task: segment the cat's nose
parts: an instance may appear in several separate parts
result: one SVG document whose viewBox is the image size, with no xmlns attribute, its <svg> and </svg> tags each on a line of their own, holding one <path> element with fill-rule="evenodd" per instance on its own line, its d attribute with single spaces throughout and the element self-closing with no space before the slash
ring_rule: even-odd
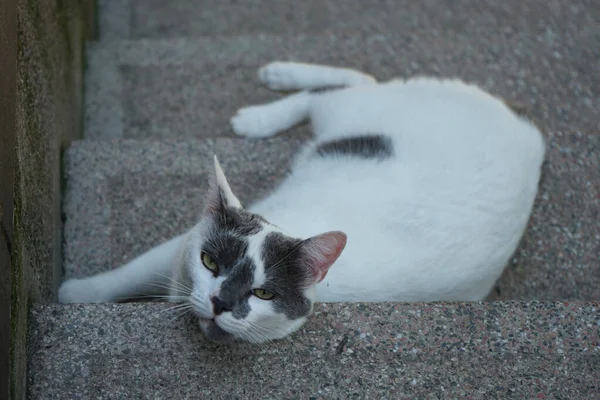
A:
<svg viewBox="0 0 600 400">
<path fill-rule="evenodd" d="M 215 315 L 219 315 L 224 312 L 227 311 L 232 311 L 232 309 L 230 305 L 224 302 L 220 299 L 215 296 L 211 298 L 211 300 L 213 304 L 214 313 Z"/>
</svg>

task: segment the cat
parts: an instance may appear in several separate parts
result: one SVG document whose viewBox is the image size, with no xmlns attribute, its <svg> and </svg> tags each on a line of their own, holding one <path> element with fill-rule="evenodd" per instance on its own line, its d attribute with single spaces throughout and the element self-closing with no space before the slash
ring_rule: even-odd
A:
<svg viewBox="0 0 600 400">
<path fill-rule="evenodd" d="M 371 76 L 351 69 L 287 62 L 273 62 L 259 69 L 259 79 L 272 90 L 300 91 L 268 104 L 243 108 L 229 121 L 235 133 L 248 138 L 270 137 L 309 118 L 315 137 L 298 154 L 290 174 L 269 196 L 244 209 L 231 189 L 216 157 L 202 217 L 193 229 L 154 248 L 120 268 L 90 277 L 65 281 L 59 291 L 59 302 L 112 302 L 137 294 L 160 294 L 167 285 L 169 299 L 192 308 L 206 337 L 215 341 L 239 340 L 257 343 L 283 338 L 300 328 L 311 314 L 314 302 L 447 301 L 477 301 L 485 298 L 515 251 L 526 228 L 537 193 L 545 151 L 543 135 L 532 122 L 514 113 L 503 101 L 461 80 L 420 77 L 379 83 Z"/>
</svg>

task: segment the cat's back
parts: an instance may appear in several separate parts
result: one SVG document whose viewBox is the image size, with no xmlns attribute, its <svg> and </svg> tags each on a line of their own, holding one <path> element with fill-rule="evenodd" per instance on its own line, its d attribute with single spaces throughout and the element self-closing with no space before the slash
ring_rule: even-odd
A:
<svg viewBox="0 0 600 400">
<path fill-rule="evenodd" d="M 504 102 L 475 86 L 456 80 L 442 80 L 427 78 L 416 78 L 406 81 L 396 81 L 347 89 L 320 96 L 313 107 L 312 116 L 315 138 L 298 157 L 291 176 L 274 195 L 278 198 L 286 198 L 302 207 L 320 209 L 333 215 L 352 213 L 385 215 L 390 207 L 399 208 L 417 204 L 423 209 L 445 213 L 451 208 L 461 210 L 497 208 L 498 212 L 527 207 L 535 197 L 545 151 L 544 140 L 537 126 L 511 111 Z"/>
<path fill-rule="evenodd" d="M 544 142 L 538 129 L 527 120 L 518 116 L 500 99 L 474 85 L 458 80 L 417 77 L 406 80 L 396 80 L 374 85 L 365 85 L 327 93 L 316 97 L 311 106 L 311 120 L 317 141 L 322 142 L 337 138 L 372 133 L 385 134 L 397 142 L 397 147 L 405 150 L 404 154 L 434 153 L 442 149 L 459 154 L 471 154 L 475 151 L 485 150 L 495 152 L 497 156 L 506 155 L 505 148 L 510 146 L 516 157 L 530 156 L 537 159 L 543 158 Z"/>
</svg>

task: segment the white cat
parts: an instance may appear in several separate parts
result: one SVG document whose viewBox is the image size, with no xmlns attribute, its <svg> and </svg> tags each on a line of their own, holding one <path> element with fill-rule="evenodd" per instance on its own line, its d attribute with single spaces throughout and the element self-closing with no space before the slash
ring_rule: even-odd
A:
<svg viewBox="0 0 600 400">
<path fill-rule="evenodd" d="M 485 298 L 517 247 L 527 225 L 538 187 L 545 148 L 541 132 L 530 122 L 516 115 L 500 100 L 471 85 L 459 81 L 422 78 L 377 83 L 372 77 L 349 69 L 275 61 L 259 70 L 260 80 L 272 89 L 303 90 L 273 103 L 241 109 L 231 121 L 235 133 L 245 137 L 267 137 L 309 118 L 315 137 L 298 156 L 291 174 L 271 195 L 246 210 L 235 197 L 215 157 L 215 171 L 202 219 L 190 232 L 166 242 L 116 270 L 64 283 L 59 292 L 60 302 L 111 302 L 141 293 L 156 294 L 169 284 L 170 300 L 185 302 L 195 312 L 206 335 L 213 340 L 239 339 L 257 343 L 286 336 L 300 327 L 312 311 L 313 302 L 479 300 Z"/>
</svg>

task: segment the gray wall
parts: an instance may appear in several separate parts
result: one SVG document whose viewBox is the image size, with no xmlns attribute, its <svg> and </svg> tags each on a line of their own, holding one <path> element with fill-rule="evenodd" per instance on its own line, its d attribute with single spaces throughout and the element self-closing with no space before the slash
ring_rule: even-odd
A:
<svg viewBox="0 0 600 400">
<path fill-rule="evenodd" d="M 9 390 L 9 371 L 10 293 L 11 247 L 13 239 L 13 191 L 16 139 L 15 128 L 16 70 L 17 36 L 17 0 L 0 1 L 0 399 L 8 398 Z"/>
<path fill-rule="evenodd" d="M 5 282 L 9 261 L 12 265 L 10 285 L 11 294 L 10 319 L 10 398 L 21 399 L 25 396 L 27 313 L 32 302 L 51 302 L 55 300 L 57 287 L 61 273 L 61 153 L 71 140 L 78 138 L 82 129 L 82 75 L 84 62 L 83 39 L 89 25 L 86 13 L 94 9 L 92 0 L 3 0 L 0 7 L 0 16 L 5 16 L 8 24 L 0 17 L 0 26 L 13 28 L 7 36 L 1 31 L 2 56 L 1 54 L 2 97 L 0 117 L 2 160 L 0 195 L 3 212 L 2 220 L 6 232 L 0 244 L 0 258 L 3 263 L 1 281 Z M 1 286 L 2 299 L 7 298 L 6 289 Z M 4 74 L 5 69 L 13 74 Z"/>
</svg>

